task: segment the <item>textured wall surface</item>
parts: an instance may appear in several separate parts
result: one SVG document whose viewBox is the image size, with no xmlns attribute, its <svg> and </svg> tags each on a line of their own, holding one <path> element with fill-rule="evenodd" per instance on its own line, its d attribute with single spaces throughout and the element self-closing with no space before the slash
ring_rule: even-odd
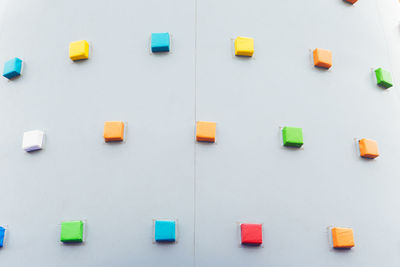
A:
<svg viewBox="0 0 400 267">
<path fill-rule="evenodd" d="M 7 246 L 0 250 L 0 265 L 11 267 L 34 266 L 208 266 L 232 266 L 316 267 L 350 266 L 355 267 L 400 266 L 400 163 L 400 96 L 398 90 L 400 67 L 399 3 L 395 0 L 360 0 L 353 6 L 338 0 L 271 1 L 207 0 L 86 1 L 76 0 L 1 0 L 0 5 L 0 63 L 16 56 L 24 60 L 23 75 L 14 81 L 0 78 L 0 171 L 1 186 L 0 224 L 8 224 Z M 152 244 L 152 222 L 153 218 L 174 218 L 178 220 L 179 235 L 177 244 Z M 86 242 L 80 245 L 62 245 L 59 241 L 60 221 L 84 218 L 87 222 Z M 238 222 L 261 222 L 264 226 L 264 246 L 257 248 L 239 247 Z M 356 247 L 348 251 L 335 251 L 330 247 L 327 227 L 333 225 L 354 227 Z M 126 141 L 119 144 L 105 144 L 102 137 L 103 123 L 108 120 L 121 120 L 127 122 Z M 279 126 L 303 127 L 305 145 L 299 150 L 282 148 Z M 215 144 L 195 143 L 194 136 L 195 120 L 217 121 L 217 140 Z M 28 155 L 21 148 L 23 131 L 42 129 L 46 132 L 45 149 Z M 165 55 L 149 54 L 150 32 L 167 32 L 172 33 L 172 52 Z M 234 58 L 231 40 L 239 35 L 253 37 L 255 41 L 255 53 L 252 59 Z M 354 138 L 372 138 L 378 142 L 381 154 L 376 160 L 363 160 L 358 155 Z M 68 58 L 68 42 L 87 39 L 91 46 L 89 60 L 75 63 Z M 328 72 L 312 67 L 311 50 L 317 47 L 333 51 L 333 66 Z M 395 86 L 387 91 L 376 87 L 372 70 L 378 67 L 392 71 Z"/>
</svg>

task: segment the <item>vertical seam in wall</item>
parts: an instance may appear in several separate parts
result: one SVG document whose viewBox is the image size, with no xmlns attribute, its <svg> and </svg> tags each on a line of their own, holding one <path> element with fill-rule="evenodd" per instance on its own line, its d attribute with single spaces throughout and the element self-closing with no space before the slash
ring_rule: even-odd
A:
<svg viewBox="0 0 400 267">
<path fill-rule="evenodd" d="M 384 19 L 381 11 L 380 6 L 377 0 L 374 1 L 378 17 L 378 22 L 379 20 L 380 27 L 383 33 L 386 49 L 386 53 L 388 57 L 388 59 L 390 70 L 389 70 L 391 73 L 393 78 L 393 82 L 396 82 L 397 78 L 394 77 L 396 76 L 397 76 L 395 71 L 394 70 L 394 65 L 392 59 L 392 52 L 391 47 L 389 44 L 388 33 L 385 27 L 384 23 Z M 399 99 L 400 97 L 398 94 L 397 94 L 396 94 Z M 376 68 L 376 67 L 377 66 L 373 67 Z"/>
<path fill-rule="evenodd" d="M 196 129 L 197 113 L 197 0 L 194 0 L 194 129 Z M 197 150 L 196 152 L 197 145 L 194 137 L 193 139 L 194 145 L 194 162 L 193 191 L 193 246 L 193 266 L 196 267 L 196 218 L 197 220 L 196 213 L 196 178 L 197 170 L 196 166 L 197 156 Z"/>
</svg>

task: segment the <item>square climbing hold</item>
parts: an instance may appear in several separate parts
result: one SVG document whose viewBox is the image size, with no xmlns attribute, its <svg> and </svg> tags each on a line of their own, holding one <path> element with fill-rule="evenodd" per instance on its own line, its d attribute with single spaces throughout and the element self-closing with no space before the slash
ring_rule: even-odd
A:
<svg viewBox="0 0 400 267">
<path fill-rule="evenodd" d="M 355 246 L 353 231 L 351 228 L 334 227 L 331 229 L 332 235 L 333 247 L 336 248 L 351 248 Z"/>
<path fill-rule="evenodd" d="M 74 61 L 79 60 L 88 59 L 89 55 L 89 43 L 85 40 L 81 40 L 79 41 L 71 42 L 69 46 L 69 55 L 70 59 Z"/>
<path fill-rule="evenodd" d="M 44 132 L 39 130 L 34 130 L 26 132 L 25 132 L 23 136 L 23 141 L 22 148 L 27 152 L 29 152 L 42 149 L 43 145 L 44 136 Z"/>
<path fill-rule="evenodd" d="M 318 67 L 323 68 L 329 69 L 332 65 L 332 51 L 323 49 L 317 48 L 313 51 L 314 66 Z"/>
<path fill-rule="evenodd" d="M 283 145 L 285 146 L 296 147 L 301 147 L 304 143 L 303 144 L 303 139 L 302 128 L 290 127 L 284 127 L 282 130 Z"/>
<path fill-rule="evenodd" d="M 169 52 L 170 50 L 170 35 L 167 31 L 166 33 L 152 33 L 151 36 L 151 49 L 153 53 L 158 52 Z"/>
<path fill-rule="evenodd" d="M 254 40 L 253 38 L 245 37 L 237 37 L 234 42 L 235 48 L 235 55 L 238 56 L 245 56 L 249 57 L 253 56 L 254 50 Z"/>
<path fill-rule="evenodd" d="M 373 140 L 364 138 L 360 140 L 359 141 L 360 156 L 364 158 L 368 158 L 372 159 L 378 157 L 379 155 L 377 142 Z"/>
<path fill-rule="evenodd" d="M 196 139 L 197 141 L 206 142 L 215 142 L 216 130 L 216 123 L 214 122 L 212 122 L 198 121 L 196 127 Z"/>
<path fill-rule="evenodd" d="M 65 221 L 61 223 L 61 232 L 60 241 L 66 243 L 76 243 L 83 242 L 83 228 L 84 224 L 83 221 Z"/>
<path fill-rule="evenodd" d="M 22 64 L 22 60 L 16 57 L 10 60 L 5 63 L 3 72 L 3 76 L 9 79 L 11 79 L 20 75 L 21 74 Z"/>
<path fill-rule="evenodd" d="M 0 247 L 3 247 L 4 246 L 4 242 L 6 229 L 4 227 L 0 226 Z"/>
<path fill-rule="evenodd" d="M 176 239 L 176 223 L 175 221 L 157 220 L 156 220 L 154 224 L 154 231 L 155 237 L 154 237 L 156 242 L 174 242 Z"/>
<path fill-rule="evenodd" d="M 108 121 L 104 123 L 104 136 L 105 142 L 118 141 L 123 141 L 124 137 L 124 123 L 121 121 Z"/>
<path fill-rule="evenodd" d="M 248 245 L 261 245 L 262 243 L 262 224 L 248 224 L 242 223 L 244 224 L 240 224 L 241 232 L 241 244 Z"/>
<path fill-rule="evenodd" d="M 384 88 L 389 88 L 393 86 L 392 78 L 391 73 L 387 71 L 382 69 L 383 68 L 379 68 L 375 70 L 375 71 L 377 83 L 380 86 Z"/>
</svg>

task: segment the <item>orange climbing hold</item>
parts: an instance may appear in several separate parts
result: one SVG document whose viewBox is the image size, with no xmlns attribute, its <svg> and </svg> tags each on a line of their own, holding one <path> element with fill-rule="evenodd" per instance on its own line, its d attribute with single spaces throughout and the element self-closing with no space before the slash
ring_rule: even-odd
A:
<svg viewBox="0 0 400 267">
<path fill-rule="evenodd" d="M 353 230 L 350 228 L 333 227 L 331 230 L 332 232 L 333 247 L 336 248 L 351 248 L 355 246 Z"/>
<path fill-rule="evenodd" d="M 209 122 L 199 121 L 197 122 L 196 131 L 196 139 L 197 141 L 210 142 L 215 142 L 216 128 L 216 123 L 214 122 Z"/>
<path fill-rule="evenodd" d="M 104 136 L 105 142 L 116 141 L 123 141 L 124 135 L 124 123 L 120 121 L 108 121 L 104 123 Z"/>
<path fill-rule="evenodd" d="M 323 49 L 317 48 L 313 51 L 314 65 L 314 66 L 318 67 L 325 68 L 329 69 L 332 65 L 332 51 Z"/>
<path fill-rule="evenodd" d="M 364 139 L 359 140 L 359 142 L 360 156 L 366 158 L 370 158 L 372 159 L 378 157 L 379 155 L 377 142 L 373 140 L 362 138 Z"/>
</svg>

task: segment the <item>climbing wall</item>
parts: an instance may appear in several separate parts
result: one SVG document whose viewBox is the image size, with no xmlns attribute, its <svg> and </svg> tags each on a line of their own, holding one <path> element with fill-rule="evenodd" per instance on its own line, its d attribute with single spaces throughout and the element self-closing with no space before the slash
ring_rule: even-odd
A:
<svg viewBox="0 0 400 267">
<path fill-rule="evenodd" d="M 400 154 L 400 96 L 398 90 L 400 82 L 400 4 L 395 0 L 359 0 L 353 6 L 341 0 L 268 1 L 204 0 L 89 1 L 1 0 L 0 5 L 0 66 L 16 56 L 24 61 L 21 76 L 10 80 L 4 77 L 0 78 L 0 204 L 0 224 L 7 228 L 4 247 L 0 249 L 0 265 L 11 267 L 34 266 L 97 266 L 229 266 L 320 267 L 347 266 L 356 267 L 398 266 L 400 262 L 399 164 Z M 64 244 L 60 241 L 61 221 L 83 220 L 85 224 L 84 243 Z M 176 220 L 176 242 L 162 243 L 154 241 L 154 222 L 158 219 Z M 350 249 L 333 249 L 330 226 L 353 228 L 355 246 Z M 241 245 L 240 223 L 262 223 L 262 246 Z M 124 142 L 104 143 L 103 130 L 105 121 L 123 121 L 125 126 Z M 31 130 L 42 130 L 45 134 L 43 150 L 26 153 L 22 148 L 23 133 Z M 301 148 L 283 147 L 281 129 L 286 126 L 302 128 L 304 144 Z M 196 142 L 196 121 L 217 122 L 215 143 Z M 170 32 L 171 50 L 166 53 L 151 53 L 151 33 Z M 239 36 L 254 37 L 254 53 L 252 57 L 235 57 L 234 39 Z M 89 59 L 75 62 L 69 58 L 69 43 L 78 40 L 87 40 L 89 44 Z M 312 52 L 316 48 L 329 49 L 333 54 L 332 67 L 328 69 L 314 68 Z M 375 140 L 379 147 L 379 157 L 371 160 L 360 157 L 358 141 L 363 138 Z M 386 89 L 377 86 L 374 71 L 379 67 L 392 73 L 394 87 Z"/>
</svg>

